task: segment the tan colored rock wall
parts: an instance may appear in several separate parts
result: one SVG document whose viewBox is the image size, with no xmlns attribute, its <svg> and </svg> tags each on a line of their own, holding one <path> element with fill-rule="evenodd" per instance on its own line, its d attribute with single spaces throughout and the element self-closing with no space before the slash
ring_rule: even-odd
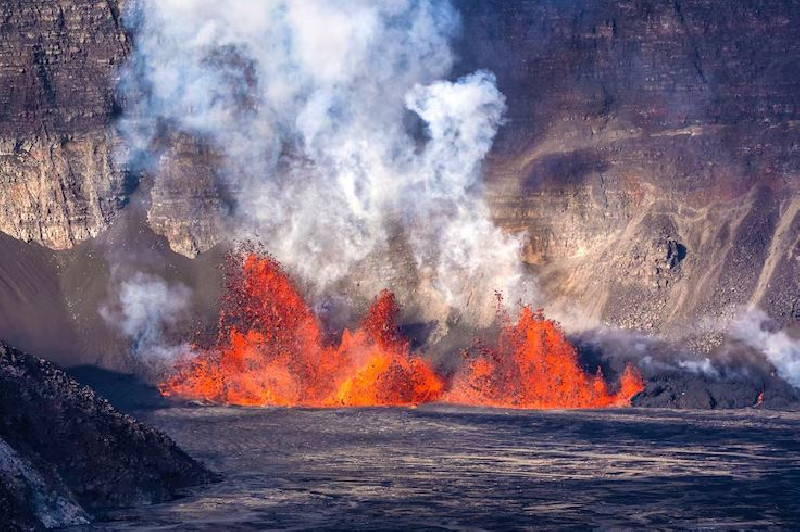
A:
<svg viewBox="0 0 800 532">
<path fill-rule="evenodd" d="M 147 212 L 147 220 L 153 231 L 166 237 L 172 249 L 186 256 L 193 257 L 219 243 L 225 234 L 224 215 L 227 209 L 223 190 L 218 185 L 217 171 L 222 165 L 221 158 L 208 146 L 199 140 L 186 135 L 174 134 L 169 137 L 169 147 L 161 157 L 150 192 L 150 200 Z"/>
<path fill-rule="evenodd" d="M 119 9 L 115 1 L 48 1 L 11 0 L 0 3 L 0 93 L 0 230 L 24 241 L 36 242 L 55 249 L 67 248 L 105 230 L 126 199 L 126 174 L 113 162 L 117 143 L 109 124 L 117 111 L 113 87 L 115 69 L 129 50 L 128 37 L 119 26 Z"/>
<path fill-rule="evenodd" d="M 467 71 L 482 66 L 495 71 L 510 108 L 487 171 L 496 221 L 511 231 L 524 232 L 528 240 L 525 259 L 541 277 L 546 307 L 560 309 L 570 322 L 607 323 L 654 333 L 682 336 L 706 349 L 713 341 L 696 332 L 708 322 L 730 316 L 737 306 L 759 305 L 785 326 L 797 323 L 800 300 L 797 200 L 800 195 L 800 102 L 796 99 L 800 91 L 800 6 L 790 2 L 758 0 L 721 4 L 708 0 L 600 0 L 577 2 L 458 1 L 466 13 L 461 69 Z M 685 250 L 681 260 L 670 265 L 669 248 L 680 244 Z"/>
<path fill-rule="evenodd" d="M 63 249 L 103 232 L 125 202 L 125 174 L 119 170 L 113 159 L 114 142 L 106 132 L 100 131 L 76 135 L 62 141 L 39 139 L 16 141 L 7 140 L 0 145 L 0 231 L 27 242 L 36 242 L 54 249 Z"/>
</svg>

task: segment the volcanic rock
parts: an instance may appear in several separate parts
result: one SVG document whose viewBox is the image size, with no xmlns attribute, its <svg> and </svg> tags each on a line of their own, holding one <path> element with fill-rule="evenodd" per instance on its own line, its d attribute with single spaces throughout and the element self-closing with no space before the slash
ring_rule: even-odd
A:
<svg viewBox="0 0 800 532">
<path fill-rule="evenodd" d="M 632 406 L 654 408 L 701 409 L 760 408 L 786 410 L 800 410 L 800 393 L 782 380 L 774 376 L 762 375 L 708 375 L 700 373 L 672 371 L 655 375 L 646 381 L 644 390 L 632 399 Z"/>
<path fill-rule="evenodd" d="M 508 114 L 486 168 L 490 200 L 497 222 L 507 230 L 526 234 L 525 260 L 538 273 L 551 308 L 580 308 L 582 320 L 664 335 L 685 335 L 698 316 L 727 319 L 736 305 L 759 305 L 783 326 L 795 325 L 800 296 L 799 248 L 800 214 L 798 141 L 800 109 L 794 102 L 800 80 L 794 67 L 800 59 L 800 4 L 771 0 L 745 0 L 720 10 L 713 0 L 650 1 L 596 0 L 584 2 L 455 0 L 463 19 L 463 37 L 455 44 L 460 59 L 455 75 L 483 68 L 493 70 L 508 101 Z M 85 0 L 18 0 L 0 5 L 0 80 L 6 88 L 1 114 L 0 231 L 54 248 L 70 247 L 107 229 L 139 180 L 114 164 L 117 69 L 129 54 L 134 41 L 120 21 L 120 3 Z M 220 241 L 227 199 L 216 174 L 221 160 L 200 138 L 168 133 L 149 196 L 148 223 L 180 253 L 192 257 Z M 687 340 L 699 351 L 710 351 L 720 343 L 711 335 L 699 333 Z"/>
<path fill-rule="evenodd" d="M 91 519 L 76 501 L 61 479 L 47 463 L 40 463 L 35 465 L 12 448 L 0 438 L 0 507 L 5 515 L 0 516 L 0 524 L 14 529 L 49 528 L 63 526 L 87 524 Z"/>
<path fill-rule="evenodd" d="M 180 450 L 172 440 L 155 430 L 115 410 L 108 402 L 49 363 L 0 344 L 0 497 L 4 510 L 0 516 L 0 522 L 4 527 L 23 528 L 63 526 L 88 522 L 88 513 L 162 501 L 174 497 L 179 489 L 214 480 L 214 476 Z"/>
<path fill-rule="evenodd" d="M 528 240 L 525 260 L 539 273 L 549 306 L 580 307 L 582 320 L 675 337 L 686 336 L 700 317 L 727 319 L 736 305 L 759 305 L 783 326 L 794 325 L 793 302 L 800 299 L 798 247 L 800 192 L 796 175 L 800 162 L 793 147 L 798 142 L 800 109 L 793 103 L 800 79 L 790 66 L 800 59 L 798 24 L 800 8 L 796 3 L 767 0 L 746 0 L 720 10 L 713 0 L 648 1 L 630 0 L 598 0 L 582 2 L 515 1 L 457 2 L 465 14 L 463 71 L 481 66 L 497 72 L 499 87 L 508 98 L 508 122 L 501 131 L 487 169 L 496 219 L 506 230 L 524 233 Z M 720 341 L 699 333 L 688 341 L 699 351 L 711 351 Z"/>
<path fill-rule="evenodd" d="M 113 162 L 119 145 L 109 121 L 119 112 L 114 92 L 115 69 L 129 49 L 129 39 L 121 27 L 117 2 L 100 2 L 85 0 L 55 0 L 51 1 L 13 0 L 0 3 L 0 84 L 4 89 L 0 95 L 0 230 L 25 241 L 37 242 L 55 249 L 67 248 L 103 231 L 123 206 L 130 186 L 127 174 Z"/>
</svg>

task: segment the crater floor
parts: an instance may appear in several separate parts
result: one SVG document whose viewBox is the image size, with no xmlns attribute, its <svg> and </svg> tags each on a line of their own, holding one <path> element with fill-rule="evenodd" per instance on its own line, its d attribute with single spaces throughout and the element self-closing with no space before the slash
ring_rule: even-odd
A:
<svg viewBox="0 0 800 532">
<path fill-rule="evenodd" d="M 144 413 L 139 416 L 169 433 L 186 451 L 226 477 L 222 483 L 188 491 L 184 498 L 168 503 L 111 513 L 108 522 L 92 525 L 93 529 L 177 528 L 195 530 L 270 528 L 442 528 L 617 527 L 667 526 L 701 528 L 797 527 L 800 519 L 800 414 L 762 411 L 683 411 L 641 410 L 514 412 L 431 405 L 415 409 L 311 410 L 212 408 L 171 408 Z"/>
</svg>

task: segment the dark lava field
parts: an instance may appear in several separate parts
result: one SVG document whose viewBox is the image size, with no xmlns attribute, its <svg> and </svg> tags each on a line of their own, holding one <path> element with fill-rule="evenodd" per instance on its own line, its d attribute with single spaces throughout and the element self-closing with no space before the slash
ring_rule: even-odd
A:
<svg viewBox="0 0 800 532">
<path fill-rule="evenodd" d="M 796 528 L 800 518 L 800 413 L 761 411 L 677 411 L 633 409 L 594 411 L 518 411 L 471 409 L 434 405 L 416 409 L 308 410 L 301 409 L 175 408 L 150 411 L 139 416 L 172 436 L 185 451 L 225 477 L 221 483 L 185 491 L 183 497 L 172 502 L 111 513 L 88 529 L 228 530 L 333 528 L 340 529 L 478 529 L 659 527 L 705 529 Z"/>
</svg>

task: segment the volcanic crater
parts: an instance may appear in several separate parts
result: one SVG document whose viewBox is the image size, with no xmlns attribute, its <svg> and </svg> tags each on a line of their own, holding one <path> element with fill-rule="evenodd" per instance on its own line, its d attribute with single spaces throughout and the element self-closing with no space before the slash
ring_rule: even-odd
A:
<svg viewBox="0 0 800 532">
<path fill-rule="evenodd" d="M 800 493 L 800 159 L 797 152 L 800 117 L 800 4 L 786 0 L 747 0 L 723 5 L 713 0 L 428 0 L 315 2 L 15 0 L 0 3 L 0 285 L 0 527 L 24 530 L 73 526 L 77 529 L 450 528 L 797 528 Z"/>
</svg>

